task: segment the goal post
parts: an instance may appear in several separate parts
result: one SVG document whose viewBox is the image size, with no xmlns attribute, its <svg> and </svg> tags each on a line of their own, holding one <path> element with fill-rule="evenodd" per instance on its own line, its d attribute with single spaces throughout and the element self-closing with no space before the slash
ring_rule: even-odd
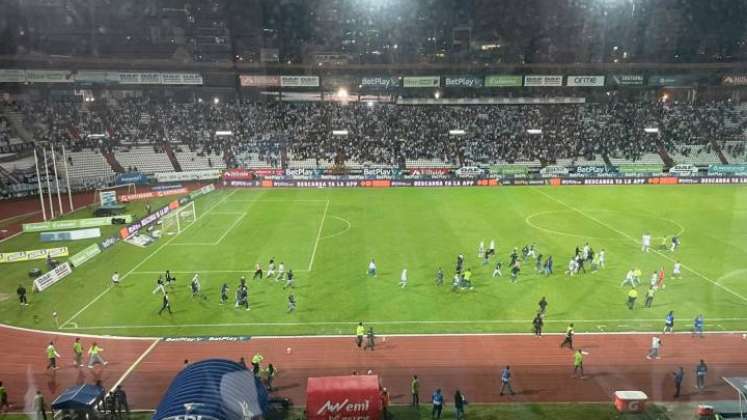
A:
<svg viewBox="0 0 747 420">
<path fill-rule="evenodd" d="M 173 235 L 181 233 L 188 226 L 195 222 L 197 218 L 194 202 L 190 202 L 182 207 L 180 207 L 169 213 L 162 218 L 161 225 L 162 234 L 167 235 Z"/>
</svg>

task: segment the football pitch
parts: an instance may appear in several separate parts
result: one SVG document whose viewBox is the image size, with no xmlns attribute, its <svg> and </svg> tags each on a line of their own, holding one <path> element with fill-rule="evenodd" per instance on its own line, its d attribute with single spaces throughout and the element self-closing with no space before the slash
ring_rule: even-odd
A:
<svg viewBox="0 0 747 420">
<path fill-rule="evenodd" d="M 347 189 L 220 190 L 196 200 L 197 220 L 177 235 L 166 236 L 145 249 L 120 242 L 44 292 L 32 295 L 30 307 L 20 308 L 14 294 L 19 281 L 31 287 L 26 273 L 31 262 L 2 265 L 0 319 L 3 323 L 45 329 L 56 329 L 51 313 L 57 311 L 61 330 L 70 332 L 138 336 L 203 335 L 280 335 L 351 334 L 358 320 L 374 326 L 379 333 L 460 333 L 529 332 L 539 299 L 544 295 L 549 303 L 544 327 L 547 332 L 560 332 L 572 321 L 579 332 L 660 331 L 667 311 L 675 310 L 675 331 L 690 330 L 694 316 L 703 313 L 707 331 L 745 330 L 747 319 L 747 246 L 744 241 L 747 228 L 747 188 L 728 186 L 601 186 L 591 187 L 440 188 L 367 190 Z M 549 277 L 536 273 L 534 261 L 524 263 L 517 282 L 511 283 L 508 266 L 510 250 L 534 243 L 543 256 L 553 255 L 555 273 Z M 285 282 L 251 279 L 257 262 L 266 270 L 271 257 L 296 273 L 297 311 L 288 314 Z M 563 274 L 575 248 L 587 242 L 597 251 L 606 249 L 606 268 L 572 277 Z M 169 289 L 174 313 L 158 315 L 162 298 L 153 292 L 157 276 L 169 268 L 178 281 Z M 631 311 L 625 306 L 628 289 L 620 286 L 627 271 L 635 266 L 642 270 L 639 304 Z M 473 290 L 452 290 L 451 279 L 459 252 L 473 272 Z M 652 308 L 643 308 L 643 298 L 652 272 L 662 267 L 667 272 L 666 287 L 657 292 Z M 484 266 L 478 255 L 478 243 L 495 240 L 497 257 L 503 262 L 503 277 L 491 277 L 496 257 Z M 46 247 L 29 233 L 2 243 L 3 252 Z M 233 306 L 234 294 L 241 275 L 248 277 L 250 312 Z M 682 248 L 674 252 L 659 248 L 663 239 L 679 234 Z M 188 281 L 199 272 L 204 297 L 192 297 Z M 640 238 L 645 231 L 653 236 L 654 251 L 641 253 Z M 219 305 L 219 288 L 226 281 L 231 288 L 227 305 Z M 375 258 L 379 273 L 374 279 L 366 274 L 369 258 Z M 684 265 L 680 279 L 670 276 L 675 259 Z M 436 268 L 444 267 L 445 285 L 435 286 Z M 398 287 L 402 268 L 409 270 L 408 287 Z M 115 270 L 122 276 L 121 286 L 112 287 L 109 279 Z M 71 254 L 89 243 L 70 244 Z"/>
</svg>

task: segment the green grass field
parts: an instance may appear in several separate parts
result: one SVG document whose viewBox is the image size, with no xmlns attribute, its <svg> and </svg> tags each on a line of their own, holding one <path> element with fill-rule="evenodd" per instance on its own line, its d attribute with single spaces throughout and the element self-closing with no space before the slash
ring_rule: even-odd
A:
<svg viewBox="0 0 747 420">
<path fill-rule="evenodd" d="M 705 314 L 706 330 L 745 330 L 747 300 L 747 247 L 743 242 L 747 225 L 747 188 L 728 186 L 559 187 L 365 190 L 353 189 L 221 190 L 197 200 L 198 220 L 179 235 L 168 236 L 144 250 L 121 242 L 43 293 L 31 295 L 31 307 L 18 306 L 14 291 L 20 281 L 30 289 L 29 269 L 44 262 L 2 265 L 0 322 L 44 329 L 55 329 L 51 313 L 56 310 L 65 330 L 101 334 L 156 336 L 171 335 L 239 335 L 352 334 L 354 324 L 363 319 L 382 333 L 529 332 L 537 301 L 545 295 L 549 302 L 546 331 L 562 331 L 568 322 L 575 322 L 578 331 L 644 331 L 661 329 L 666 312 L 674 309 L 679 330 L 689 329 L 696 314 Z M 218 304 L 219 285 L 228 281 L 232 296 L 241 274 L 250 279 L 256 262 L 266 267 L 271 256 L 296 272 L 297 313 L 287 314 L 287 290 L 273 280 L 249 281 L 250 312 Z M 548 278 L 534 273 L 534 263 L 524 264 L 518 283 L 510 283 L 504 266 L 504 278 L 491 279 L 493 264 L 482 266 L 477 254 L 479 241 L 496 240 L 498 256 L 506 265 L 511 248 L 535 242 L 541 254 L 554 256 L 556 273 Z M 652 309 L 625 307 L 627 290 L 619 286 L 629 268 L 640 267 L 646 285 L 652 271 L 663 266 L 669 275 L 675 258 L 685 266 L 681 279 L 667 278 L 667 287 L 658 293 Z M 606 249 L 608 267 L 598 272 L 569 278 L 563 274 L 575 246 L 588 241 L 595 250 Z M 171 293 L 174 315 L 157 315 L 162 299 L 152 293 L 158 273 L 170 268 L 179 280 Z M 449 284 L 460 251 L 473 271 L 474 290 L 453 292 Z M 657 248 L 663 237 L 680 233 L 682 248 L 673 254 L 668 251 L 641 253 L 640 236 L 650 230 Z M 37 240 L 39 234 L 27 234 L 2 243 L 2 252 L 46 247 Z M 192 299 L 188 284 L 194 272 L 200 273 L 205 299 Z M 380 275 L 370 279 L 365 272 L 370 257 L 376 258 Z M 445 268 L 447 286 L 434 286 L 436 267 Z M 114 270 L 125 276 L 120 287 L 110 288 L 110 276 Z M 409 287 L 398 288 L 400 271 L 408 268 Z M 73 253 L 90 243 L 82 241 L 67 244 Z M 132 213 L 142 213 L 141 205 L 133 205 Z M 648 287 L 640 287 L 641 298 Z"/>
</svg>

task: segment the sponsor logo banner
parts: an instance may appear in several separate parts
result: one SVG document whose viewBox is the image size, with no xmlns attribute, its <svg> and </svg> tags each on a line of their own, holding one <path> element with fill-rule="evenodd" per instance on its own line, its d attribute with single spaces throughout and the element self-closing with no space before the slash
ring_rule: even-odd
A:
<svg viewBox="0 0 747 420">
<path fill-rule="evenodd" d="M 37 250 L 21 251 L 9 253 L 0 253 L 0 263 L 8 263 L 33 260 L 44 259 L 48 256 L 53 258 L 56 257 L 68 255 L 68 247 L 58 247 L 60 248 L 39 249 Z"/>
<path fill-rule="evenodd" d="M 605 82 L 605 76 L 595 76 L 573 75 L 571 76 L 567 76 L 567 86 L 589 86 L 593 87 L 604 86 Z"/>
<path fill-rule="evenodd" d="M 283 169 L 281 168 L 261 168 L 259 169 L 255 169 L 254 168 L 253 173 L 258 176 L 281 176 L 285 173 Z"/>
<path fill-rule="evenodd" d="M 330 75 L 322 77 L 321 82 L 322 87 L 326 89 L 336 89 L 342 87 L 349 89 L 357 86 L 356 80 L 352 76 L 334 75 Z"/>
<path fill-rule="evenodd" d="M 607 80 L 610 85 L 631 86 L 640 86 L 644 84 L 644 75 L 611 75 Z"/>
<path fill-rule="evenodd" d="M 439 168 L 421 167 L 413 167 L 409 169 L 409 174 L 416 177 L 419 176 L 445 176 L 449 174 L 451 170 L 449 168 L 437 167 Z"/>
<path fill-rule="evenodd" d="M 176 172 L 154 173 L 157 182 L 176 182 L 180 181 L 203 180 L 218 179 L 222 175 L 220 170 L 214 169 L 216 170 L 203 170 L 180 172 Z"/>
<path fill-rule="evenodd" d="M 26 82 L 26 71 L 22 69 L 0 69 L 0 83 L 22 83 Z"/>
<path fill-rule="evenodd" d="M 392 167 L 379 167 L 377 168 L 364 168 L 364 178 L 369 179 L 391 179 L 396 178 L 399 174 L 399 169 Z"/>
<path fill-rule="evenodd" d="M 214 184 L 211 184 L 204 186 L 199 189 L 194 191 L 189 194 L 189 198 L 190 200 L 194 200 L 199 197 L 203 195 L 205 195 L 215 190 L 215 186 Z"/>
<path fill-rule="evenodd" d="M 132 183 L 140 185 L 146 184 L 148 180 L 146 176 L 139 172 L 129 172 L 120 174 L 115 177 L 115 184 L 125 184 Z"/>
<path fill-rule="evenodd" d="M 747 73 L 742 75 L 726 75 L 722 77 L 721 82 L 724 85 L 747 85 Z"/>
<path fill-rule="evenodd" d="M 640 174 L 661 174 L 663 170 L 663 165 L 657 164 L 634 164 L 636 163 L 627 164 L 623 163 L 618 165 L 617 166 L 619 172 L 623 174 L 631 175 Z"/>
<path fill-rule="evenodd" d="M 530 87 L 535 86 L 562 86 L 563 82 L 563 76 L 559 75 L 525 75 L 524 78 L 524 86 Z"/>
<path fill-rule="evenodd" d="M 522 87 L 522 76 L 518 75 L 490 75 L 485 77 L 485 87 Z"/>
<path fill-rule="evenodd" d="M 201 75 L 193 73 L 162 73 L 161 77 L 162 77 L 163 84 L 196 85 L 203 85 L 203 79 Z"/>
<path fill-rule="evenodd" d="M 187 188 L 178 188 L 162 191 L 152 191 L 143 193 L 129 194 L 124 194 L 120 196 L 121 201 L 126 203 L 132 201 L 145 199 L 161 197 L 175 195 L 185 194 L 189 192 Z"/>
<path fill-rule="evenodd" d="M 60 70 L 26 70 L 26 81 L 32 83 L 73 83 L 74 79 L 70 71 Z"/>
<path fill-rule="evenodd" d="M 287 168 L 285 171 L 285 175 L 294 179 L 311 179 L 315 177 L 320 174 L 320 170 L 316 169 L 308 168 Z"/>
<path fill-rule="evenodd" d="M 404 105 L 512 105 L 535 104 L 582 104 L 586 102 L 586 98 L 582 97 L 532 97 L 494 98 L 458 98 L 454 99 L 448 98 L 442 98 L 438 99 L 432 98 L 397 98 L 397 104 Z"/>
<path fill-rule="evenodd" d="M 387 89 L 396 88 L 400 86 L 400 78 L 391 76 L 368 76 L 361 78 L 361 86 L 365 88 L 370 88 Z"/>
<path fill-rule="evenodd" d="M 696 85 L 699 79 L 698 75 L 688 74 L 682 75 L 653 75 L 649 77 L 648 82 L 648 86 L 689 86 Z"/>
<path fill-rule="evenodd" d="M 119 236 L 112 236 L 99 243 L 100 248 L 103 250 L 107 249 L 111 247 L 119 241 Z"/>
<path fill-rule="evenodd" d="M 280 82 L 282 87 L 319 87 L 319 76 L 281 76 Z"/>
<path fill-rule="evenodd" d="M 70 257 L 69 261 L 72 266 L 77 267 L 81 266 L 84 263 L 101 253 L 101 249 L 98 244 L 92 244 L 74 255 Z"/>
<path fill-rule="evenodd" d="M 708 175 L 716 175 L 718 176 L 725 175 L 747 176 L 747 164 L 711 164 L 708 168 Z"/>
<path fill-rule="evenodd" d="M 121 84 L 162 84 L 162 80 L 161 73 L 153 72 L 121 72 L 116 74 L 117 82 Z"/>
<path fill-rule="evenodd" d="M 577 166 L 575 169 L 575 174 L 586 175 L 615 174 L 619 173 L 615 166 L 603 165 L 595 166 L 585 165 L 583 166 Z"/>
<path fill-rule="evenodd" d="M 554 176 L 561 175 L 566 175 L 570 172 L 566 167 L 555 165 L 550 165 L 545 167 L 540 170 L 540 174 L 544 177 Z"/>
<path fill-rule="evenodd" d="M 132 223 L 132 215 L 117 215 L 119 216 L 101 217 L 82 219 L 78 219 L 55 221 L 34 223 L 24 224 L 22 227 L 24 232 L 38 232 L 54 230 L 71 229 L 102 226 L 111 225 L 114 218 L 121 219 L 119 218 L 125 219 L 125 223 Z"/>
<path fill-rule="evenodd" d="M 246 87 L 277 87 L 281 86 L 280 76 L 276 75 L 239 75 L 240 86 Z"/>
<path fill-rule="evenodd" d="M 168 342 L 240 342 L 249 341 L 251 338 L 251 336 L 182 336 L 176 336 L 174 337 L 164 337 L 161 341 Z"/>
<path fill-rule="evenodd" d="M 493 165 L 489 167 L 489 172 L 494 175 L 511 176 L 526 176 L 529 171 L 529 167 L 522 165 Z"/>
<path fill-rule="evenodd" d="M 66 276 L 72 273 L 71 267 L 69 263 L 65 263 L 59 265 L 52 270 L 39 277 L 35 279 L 33 283 L 36 290 L 40 292 L 46 289 Z"/>
<path fill-rule="evenodd" d="M 483 86 L 483 82 L 482 78 L 474 76 L 445 76 L 444 79 L 444 87 L 456 87 L 475 88 L 479 88 Z"/>
<path fill-rule="evenodd" d="M 120 238 L 125 239 L 137 233 L 141 229 L 153 223 L 180 206 L 179 201 L 174 201 L 134 223 L 131 225 L 120 229 Z"/>
<path fill-rule="evenodd" d="M 456 176 L 460 178 L 473 178 L 478 177 L 483 175 L 484 170 L 478 167 L 471 166 L 469 167 L 461 167 L 455 171 Z"/>
<path fill-rule="evenodd" d="M 439 87 L 440 83 L 440 76 L 423 76 L 419 77 L 403 77 L 403 87 L 408 88 L 418 88 Z"/>
<path fill-rule="evenodd" d="M 250 180 L 254 178 L 254 174 L 251 171 L 243 169 L 232 169 L 224 172 L 223 176 L 224 180 Z M 283 169 L 280 169 L 280 174 L 282 174 Z"/>
<path fill-rule="evenodd" d="M 87 229 L 82 229 L 70 231 L 46 232 L 42 232 L 39 239 L 43 242 L 62 241 L 79 240 L 97 238 L 101 236 L 101 228 L 89 228 Z"/>
<path fill-rule="evenodd" d="M 100 193 L 100 206 L 104 207 L 117 206 L 117 200 L 116 191 L 104 191 Z"/>
</svg>

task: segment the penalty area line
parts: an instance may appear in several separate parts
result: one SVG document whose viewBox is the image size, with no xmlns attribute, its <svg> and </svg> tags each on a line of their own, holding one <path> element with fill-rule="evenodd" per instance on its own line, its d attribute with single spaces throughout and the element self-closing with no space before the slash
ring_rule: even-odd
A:
<svg viewBox="0 0 747 420">
<path fill-rule="evenodd" d="M 150 254 L 146 256 L 120 279 L 120 281 L 124 281 L 128 276 L 134 272 L 178 237 L 180 235 L 175 235 Z M 87 304 L 80 309 L 71 317 L 59 326 L 58 328 L 63 328 L 94 304 L 111 290 L 114 287 L 110 284 L 107 288 L 95 297 Z M 239 190 L 234 190 L 222 198 L 207 210 L 203 213 L 203 217 L 209 213 L 228 198 L 237 192 Z M 186 227 L 181 233 L 185 232 L 197 223 L 195 222 Z"/>
</svg>

